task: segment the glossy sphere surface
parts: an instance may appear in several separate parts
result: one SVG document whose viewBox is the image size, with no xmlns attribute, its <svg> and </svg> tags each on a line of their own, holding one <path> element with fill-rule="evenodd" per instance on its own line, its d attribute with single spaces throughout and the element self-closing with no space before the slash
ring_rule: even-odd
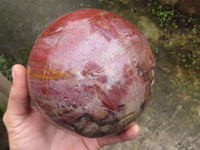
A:
<svg viewBox="0 0 200 150">
<path fill-rule="evenodd" d="M 32 49 L 29 59 L 27 70 L 28 86 L 31 98 L 39 110 L 46 119 L 60 127 L 67 129 L 88 137 L 98 137 L 116 133 L 121 131 L 137 117 L 138 117 L 150 101 L 155 82 L 156 72 L 156 65 L 154 56 L 147 41 L 140 31 L 134 27 L 131 23 L 115 14 L 103 10 L 93 9 L 83 9 L 74 11 L 62 16 L 49 25 L 38 38 Z"/>
</svg>

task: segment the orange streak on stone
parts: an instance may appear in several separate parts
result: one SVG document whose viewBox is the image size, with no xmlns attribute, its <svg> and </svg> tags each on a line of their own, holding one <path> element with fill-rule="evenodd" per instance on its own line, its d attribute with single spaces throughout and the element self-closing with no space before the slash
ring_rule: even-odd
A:
<svg viewBox="0 0 200 150">
<path fill-rule="evenodd" d="M 43 70 L 44 74 L 41 74 L 35 73 L 31 71 L 31 67 L 29 65 L 27 68 L 27 76 L 31 78 L 44 79 L 55 79 L 60 78 L 65 76 L 66 74 L 59 71 L 53 70 L 52 70 L 49 68 L 44 68 Z"/>
</svg>

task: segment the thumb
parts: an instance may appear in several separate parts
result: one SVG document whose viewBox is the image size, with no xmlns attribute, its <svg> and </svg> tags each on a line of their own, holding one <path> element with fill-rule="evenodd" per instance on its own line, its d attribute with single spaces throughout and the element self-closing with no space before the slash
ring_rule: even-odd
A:
<svg viewBox="0 0 200 150">
<path fill-rule="evenodd" d="M 21 65 L 14 65 L 12 68 L 12 72 L 13 80 L 11 89 L 8 102 L 7 111 L 6 110 L 7 115 L 12 116 L 16 116 L 23 117 L 27 115 L 30 111 L 30 101 L 28 97 L 28 93 L 26 77 L 26 69 Z"/>
</svg>

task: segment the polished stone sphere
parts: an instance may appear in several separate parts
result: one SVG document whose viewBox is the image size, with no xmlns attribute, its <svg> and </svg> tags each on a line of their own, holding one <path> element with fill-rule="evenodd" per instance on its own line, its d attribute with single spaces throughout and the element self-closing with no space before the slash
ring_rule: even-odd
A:
<svg viewBox="0 0 200 150">
<path fill-rule="evenodd" d="M 131 123 L 139 116 L 149 103 L 151 98 L 154 87 L 156 75 L 156 64 L 154 56 L 150 47 L 147 41 L 140 31 L 136 27 L 126 20 L 115 14 L 104 10 L 94 9 L 83 9 L 71 12 L 62 16 L 57 19 L 46 28 L 38 38 L 33 47 L 30 55 L 27 70 L 28 87 L 31 99 L 41 113 L 47 120 L 61 128 L 73 131 L 84 136 L 91 137 L 100 137 L 120 132 Z"/>
</svg>

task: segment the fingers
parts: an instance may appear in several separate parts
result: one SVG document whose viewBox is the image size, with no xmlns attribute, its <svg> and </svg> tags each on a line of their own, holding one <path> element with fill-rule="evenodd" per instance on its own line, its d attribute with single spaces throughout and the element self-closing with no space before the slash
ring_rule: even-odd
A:
<svg viewBox="0 0 200 150">
<path fill-rule="evenodd" d="M 133 124 L 124 131 L 118 134 L 109 136 L 108 137 L 98 138 L 97 140 L 100 147 L 102 147 L 106 145 L 117 143 L 125 141 L 131 140 L 138 136 L 139 135 L 139 131 L 140 129 L 138 125 L 137 124 Z"/>
<path fill-rule="evenodd" d="M 9 115 L 13 115 L 22 116 L 27 114 L 30 110 L 30 102 L 28 96 L 28 92 L 26 80 L 26 69 L 21 65 L 14 65 L 12 69 L 13 80 L 11 89 L 9 99 L 6 113 L 9 113 Z"/>
<path fill-rule="evenodd" d="M 123 132 L 118 134 L 120 141 L 118 142 L 128 141 L 126 140 L 131 140 L 139 135 L 140 128 L 139 127 L 137 124 L 134 124 L 132 125 Z"/>
</svg>

